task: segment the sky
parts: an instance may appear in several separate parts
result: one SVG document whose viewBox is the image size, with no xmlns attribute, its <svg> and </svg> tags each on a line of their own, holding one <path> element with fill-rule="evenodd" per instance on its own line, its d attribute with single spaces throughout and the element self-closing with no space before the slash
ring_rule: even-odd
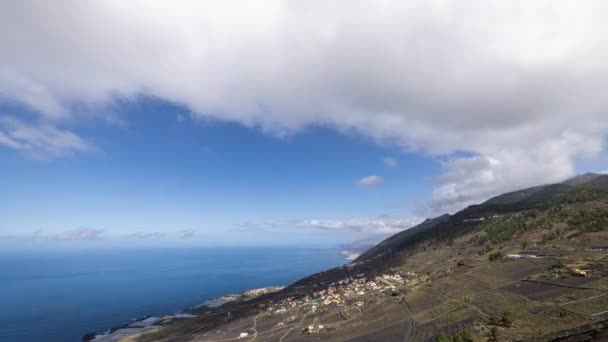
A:
<svg viewBox="0 0 608 342">
<path fill-rule="evenodd" d="M 424 1 L 233 1 L 128 1 L 60 1 L 50 4 L 35 1 L 0 1 L 0 246 L 43 248 L 140 246 L 293 245 L 325 246 L 395 233 L 427 218 L 456 211 L 506 191 L 559 181 L 579 173 L 608 171 L 607 134 L 608 33 L 602 18 L 608 6 L 604 1 Z"/>
</svg>

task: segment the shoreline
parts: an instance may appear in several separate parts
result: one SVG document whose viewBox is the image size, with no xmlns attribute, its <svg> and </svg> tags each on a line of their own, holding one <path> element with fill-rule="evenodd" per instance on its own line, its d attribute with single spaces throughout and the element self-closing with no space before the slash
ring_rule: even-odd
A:
<svg viewBox="0 0 608 342">
<path fill-rule="evenodd" d="M 245 301 L 250 300 L 262 295 L 279 291 L 285 288 L 285 286 L 270 286 L 261 288 L 249 289 L 239 294 L 230 294 L 212 298 L 198 305 L 188 308 L 176 313 L 157 316 L 146 316 L 134 319 L 119 326 L 112 327 L 103 333 L 92 332 L 84 334 L 80 340 L 84 342 L 111 342 L 139 334 L 144 332 L 148 332 L 159 329 L 163 325 L 157 325 L 158 322 L 167 323 L 173 320 L 194 318 L 198 316 L 187 312 L 193 309 L 198 309 L 204 307 L 213 308 L 217 308 L 227 303 L 235 301 Z"/>
<path fill-rule="evenodd" d="M 340 251 L 340 254 L 343 255 L 348 262 L 354 261 L 356 259 L 362 254 L 360 253 L 349 250 L 344 250 Z"/>
<path fill-rule="evenodd" d="M 199 309 L 204 307 L 213 308 L 217 308 L 227 303 L 237 301 L 245 301 L 253 299 L 261 295 L 280 291 L 287 286 L 267 286 L 267 287 L 248 289 L 239 294 L 229 294 L 208 299 L 202 303 L 175 313 L 156 316 L 145 316 L 133 319 L 118 326 L 113 326 L 103 333 L 91 332 L 82 335 L 81 342 L 111 342 L 139 334 L 145 332 L 149 332 L 161 328 L 163 325 L 154 325 L 160 322 L 167 323 L 172 320 L 193 318 L 198 316 L 187 312 L 195 309 Z M 345 257 L 347 264 L 356 259 L 361 254 L 348 250 L 343 250 L 338 253 Z"/>
</svg>

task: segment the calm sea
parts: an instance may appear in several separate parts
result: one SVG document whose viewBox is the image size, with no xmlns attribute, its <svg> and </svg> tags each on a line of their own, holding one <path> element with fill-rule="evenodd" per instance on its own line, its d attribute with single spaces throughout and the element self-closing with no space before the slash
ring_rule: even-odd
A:
<svg viewBox="0 0 608 342">
<path fill-rule="evenodd" d="M 0 341 L 63 342 L 80 341 L 81 336 L 88 332 L 103 332 L 109 328 L 145 315 L 156 315 L 175 312 L 197 305 L 208 299 L 230 293 L 239 293 L 246 289 L 287 284 L 312 273 L 340 265 L 346 261 L 335 249 L 219 248 L 201 249 L 150 249 L 144 250 L 0 253 Z"/>
</svg>

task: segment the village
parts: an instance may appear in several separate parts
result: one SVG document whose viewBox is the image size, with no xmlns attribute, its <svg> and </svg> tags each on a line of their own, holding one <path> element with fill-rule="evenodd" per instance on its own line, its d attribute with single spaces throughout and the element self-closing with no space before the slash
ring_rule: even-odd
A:
<svg viewBox="0 0 608 342">
<path fill-rule="evenodd" d="M 412 272 L 407 272 L 404 274 L 384 274 L 371 279 L 362 274 L 353 277 L 349 277 L 332 283 L 326 288 L 314 291 L 310 294 L 299 297 L 289 297 L 275 303 L 271 301 L 265 304 L 261 304 L 257 307 L 261 309 L 265 309 L 264 313 L 269 316 L 284 315 L 286 319 L 283 319 L 277 323 L 278 327 L 284 326 L 287 322 L 295 321 L 296 317 L 292 315 L 287 315 L 293 310 L 301 310 L 310 307 L 306 311 L 308 314 L 313 315 L 334 307 L 344 307 L 351 306 L 357 308 L 360 312 L 362 307 L 366 305 L 366 296 L 373 295 L 378 295 L 399 296 L 405 285 L 412 282 L 417 278 L 417 274 Z M 316 324 L 307 326 L 302 330 L 302 334 L 310 335 L 318 333 L 327 328 L 321 321 Z M 240 338 L 248 337 L 248 333 L 241 333 Z"/>
</svg>

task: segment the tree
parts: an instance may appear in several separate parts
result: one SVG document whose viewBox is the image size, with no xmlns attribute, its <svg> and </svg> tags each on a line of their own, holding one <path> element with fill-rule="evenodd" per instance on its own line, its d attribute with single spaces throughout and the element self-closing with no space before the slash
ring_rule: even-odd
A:
<svg viewBox="0 0 608 342">
<path fill-rule="evenodd" d="M 491 339 L 489 340 L 496 342 L 498 341 L 499 332 L 497 327 L 496 326 L 492 327 L 492 328 L 490 332 L 491 334 Z"/>
<path fill-rule="evenodd" d="M 504 326 L 508 327 L 512 327 L 513 323 L 513 315 L 510 311 L 506 310 L 503 313 L 502 318 L 503 319 L 501 319 Z"/>
<path fill-rule="evenodd" d="M 493 253 L 489 255 L 489 260 L 492 261 L 498 260 L 503 258 L 503 256 L 502 252 L 498 251 L 498 252 Z"/>
<path fill-rule="evenodd" d="M 447 337 L 443 334 L 439 334 L 436 339 L 436 342 L 448 342 L 448 341 Z"/>
<path fill-rule="evenodd" d="M 465 342 L 474 342 L 475 340 L 475 338 L 471 331 L 466 329 L 460 333 L 461 338 L 462 336 L 462 341 Z"/>
</svg>

